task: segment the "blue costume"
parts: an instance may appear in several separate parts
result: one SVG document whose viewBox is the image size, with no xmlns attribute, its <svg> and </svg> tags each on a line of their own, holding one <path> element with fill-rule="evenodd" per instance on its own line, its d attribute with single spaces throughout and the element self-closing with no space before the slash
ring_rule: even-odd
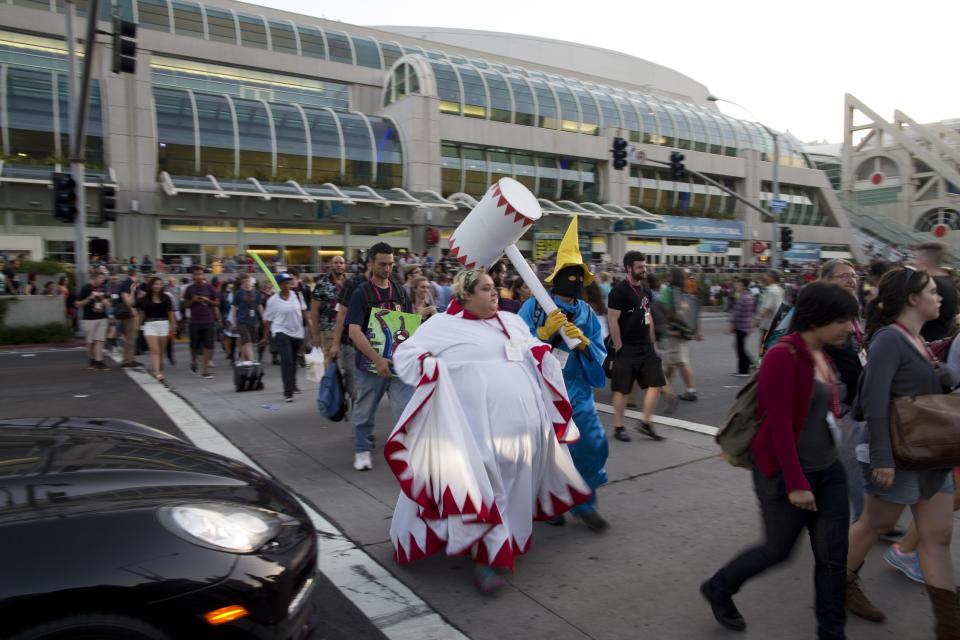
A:
<svg viewBox="0 0 960 640">
<path fill-rule="evenodd" d="M 605 433 L 597 415 L 594 402 L 593 387 L 602 388 L 607 384 L 602 365 L 606 357 L 599 320 L 594 312 L 583 300 L 574 299 L 572 303 L 566 303 L 553 294 L 554 301 L 562 312 L 582 331 L 591 344 L 584 350 L 578 349 L 569 350 L 558 332 L 551 342 L 555 353 L 560 350 L 570 354 L 562 371 L 569 398 L 574 410 L 573 419 L 580 432 L 580 440 L 568 446 L 576 468 L 593 492 L 589 500 L 571 509 L 573 514 L 582 514 L 596 510 L 596 489 L 609 481 L 604 466 L 608 456 L 608 445 Z M 534 336 L 536 329 L 544 324 L 547 315 L 532 296 L 522 306 L 518 314 L 527 324 Z"/>
</svg>

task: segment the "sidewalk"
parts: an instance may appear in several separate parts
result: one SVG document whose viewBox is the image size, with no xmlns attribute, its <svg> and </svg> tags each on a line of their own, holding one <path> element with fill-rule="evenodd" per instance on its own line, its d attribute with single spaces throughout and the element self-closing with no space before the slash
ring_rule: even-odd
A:
<svg viewBox="0 0 960 640">
<path fill-rule="evenodd" d="M 294 489 L 454 625 L 475 640 L 510 638 L 547 639 L 723 638 L 732 636 L 715 623 L 697 591 L 698 583 L 740 549 L 759 540 L 761 528 L 748 474 L 721 462 L 711 437 L 661 425 L 666 441 L 658 443 L 637 436 L 632 443 L 610 442 L 609 484 L 600 490 L 600 510 L 612 522 L 609 532 L 597 536 L 573 521 L 562 528 L 536 524 L 531 552 L 521 559 L 508 587 L 494 598 L 482 597 L 471 584 L 471 564 L 463 558 L 434 557 L 402 568 L 394 563 L 387 531 L 399 488 L 377 448 L 370 473 L 352 470 L 351 425 L 322 420 L 315 407 L 316 385 L 306 382 L 301 368 L 299 385 L 306 392 L 289 405 L 282 402 L 278 368 L 267 364 L 264 392 L 235 393 L 226 361 L 218 355 L 214 379 L 206 382 L 188 372 L 185 353 L 178 352 L 179 367 L 166 370 L 167 382 L 248 455 Z M 736 599 L 750 626 L 742 638 L 810 639 L 815 636 L 812 589 L 813 560 L 804 537 L 793 561 L 748 585 Z M 890 617 L 882 626 L 851 618 L 848 628 L 849 638 L 930 639 L 932 620 L 923 587 L 907 580 L 881 562 L 882 544 L 871 554 L 863 574 L 869 593 Z M 376 440 L 382 445 L 393 423 L 384 404 L 377 416 Z M 954 562 L 960 576 L 960 551 L 954 550 Z M 601 418 L 610 429 L 610 416 L 601 412 Z"/>
</svg>

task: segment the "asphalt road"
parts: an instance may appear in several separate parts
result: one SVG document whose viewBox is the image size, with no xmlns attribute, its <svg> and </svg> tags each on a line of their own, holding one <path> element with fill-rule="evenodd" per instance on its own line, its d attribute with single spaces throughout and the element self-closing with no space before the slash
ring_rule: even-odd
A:
<svg viewBox="0 0 960 640">
<path fill-rule="evenodd" d="M 721 462 L 710 436 L 661 425 L 666 441 L 656 442 L 637 436 L 630 444 L 610 440 L 609 484 L 599 490 L 600 507 L 612 527 L 598 536 L 574 521 L 561 528 L 536 524 L 532 548 L 503 591 L 493 598 L 480 596 L 470 582 L 471 564 L 462 558 L 434 557 L 402 568 L 394 563 L 387 531 L 399 488 L 377 449 L 370 473 L 352 470 L 351 425 L 322 420 L 314 404 L 315 386 L 299 378 L 305 393 L 292 404 L 282 403 L 278 368 L 267 365 L 266 390 L 239 394 L 232 389 L 226 361 L 218 354 L 214 380 L 205 381 L 191 374 L 183 363 L 166 371 L 167 383 L 240 449 L 300 495 L 471 640 L 550 639 L 720 638 L 733 636 L 714 622 L 696 586 L 734 553 L 759 539 L 762 531 L 748 474 Z M 31 364 L 15 355 L 0 355 L 0 408 L 16 407 L 16 414 L 86 414 L 108 406 L 114 417 L 143 416 L 156 409 L 118 372 L 100 375 L 78 367 L 52 379 L 46 371 L 82 364 L 82 353 L 37 355 Z M 815 637 L 812 590 L 813 561 L 806 540 L 802 538 L 791 561 L 745 586 L 736 600 L 750 627 L 737 637 L 797 640 Z M 881 562 L 885 544 L 877 544 L 862 572 L 870 595 L 890 616 L 882 626 L 851 618 L 848 625 L 848 638 L 930 639 L 932 619 L 922 585 L 910 582 Z M 705 319 L 706 340 L 690 344 L 700 401 L 681 404 L 673 417 L 705 425 L 720 425 L 742 379 L 731 376 L 736 358 L 724 318 Z M 384 405 L 377 415 L 376 435 L 381 443 L 393 424 Z M 329 630 L 325 638 L 363 638 L 346 617 L 346 628 Z M 105 389 L 95 405 L 72 388 L 96 391 L 99 385 L 118 385 L 116 393 Z M 390 637 L 390 621 L 375 618 L 373 623 Z M 327 592 L 335 614 L 349 609 Z M 612 433 L 612 415 L 601 413 L 601 421 Z M 960 576 L 960 552 L 954 544 L 954 566 Z M 607 403 L 609 394 L 600 390 L 597 400 Z M 954 532 L 960 535 L 960 518 Z"/>
</svg>

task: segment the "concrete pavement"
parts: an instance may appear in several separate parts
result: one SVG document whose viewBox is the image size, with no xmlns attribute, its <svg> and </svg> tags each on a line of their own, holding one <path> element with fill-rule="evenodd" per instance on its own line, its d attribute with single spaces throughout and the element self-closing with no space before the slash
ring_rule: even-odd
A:
<svg viewBox="0 0 960 640">
<path fill-rule="evenodd" d="M 266 390 L 239 394 L 233 390 L 226 361 L 218 356 L 215 378 L 207 382 L 189 373 L 183 352 L 178 366 L 165 371 L 169 385 L 250 457 L 296 491 L 465 635 L 473 639 L 514 638 L 532 639 L 709 638 L 734 637 L 715 623 L 697 591 L 697 584 L 741 548 L 760 539 L 760 525 L 748 473 L 720 462 L 712 437 L 661 425 L 666 441 L 654 442 L 637 435 L 631 444 L 611 440 L 610 484 L 600 490 L 600 507 L 613 526 L 601 536 L 572 521 L 562 528 L 536 524 L 533 545 L 504 591 L 492 598 L 480 596 L 470 582 L 471 564 L 463 558 L 434 557 L 402 568 L 394 564 L 387 531 L 399 488 L 377 449 L 372 472 L 353 471 L 350 424 L 325 422 L 317 413 L 314 398 L 316 386 L 299 379 L 305 392 L 291 404 L 282 403 L 278 368 L 267 365 Z M 816 637 L 812 605 L 812 557 L 803 538 L 793 561 L 748 585 L 736 599 L 750 626 L 742 638 L 776 638 L 786 640 Z M 882 545 L 878 545 L 862 572 L 870 594 L 889 614 L 889 622 L 878 626 L 852 618 L 847 628 L 849 638 L 931 638 L 932 619 L 922 586 L 911 583 L 881 562 Z M 707 425 L 719 425 L 741 380 L 731 376 L 735 355 L 723 319 L 707 321 L 707 340 L 690 345 L 698 376 L 699 403 L 682 403 L 675 417 Z M 10 376 L 12 356 L 0 356 L 0 370 L 8 381 L 0 392 L 0 400 L 16 402 L 22 386 L 29 383 L 22 375 Z M 393 424 L 385 406 L 379 412 L 376 433 L 381 444 Z M 69 389 L 57 387 L 67 409 L 85 399 L 66 397 Z M 391 621 L 374 617 L 372 624 L 390 634 Z M 127 376 L 89 372 L 113 383 Z M 612 432 L 612 415 L 601 414 L 602 421 Z M 954 546 L 954 564 L 960 576 L 960 554 Z M 34 400 L 27 405 L 34 410 L 47 405 Z M 84 385 L 84 370 L 75 373 Z"/>
</svg>

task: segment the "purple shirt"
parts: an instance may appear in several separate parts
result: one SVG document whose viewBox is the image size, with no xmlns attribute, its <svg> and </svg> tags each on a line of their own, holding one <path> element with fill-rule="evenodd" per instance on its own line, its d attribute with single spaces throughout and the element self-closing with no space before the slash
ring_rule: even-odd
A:
<svg viewBox="0 0 960 640">
<path fill-rule="evenodd" d="M 732 311 L 732 322 L 736 330 L 749 333 L 753 327 L 753 319 L 755 307 L 755 300 L 749 292 L 745 291 L 737 298 Z"/>
<path fill-rule="evenodd" d="M 190 311 L 190 324 L 194 325 L 203 324 L 211 324 L 215 322 L 214 310 L 212 305 L 198 303 L 189 307 Z M 183 296 L 185 302 L 189 301 L 194 297 L 208 297 L 211 301 L 216 301 L 216 295 L 211 285 L 206 283 L 200 284 L 192 283 L 186 289 Z"/>
</svg>

